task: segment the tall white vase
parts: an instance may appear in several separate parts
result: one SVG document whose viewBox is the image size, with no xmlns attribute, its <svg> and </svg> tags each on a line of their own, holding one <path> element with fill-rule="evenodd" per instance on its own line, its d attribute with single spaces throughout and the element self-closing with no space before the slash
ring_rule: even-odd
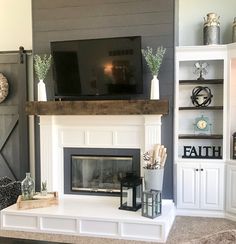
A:
<svg viewBox="0 0 236 244">
<path fill-rule="evenodd" d="M 159 81 L 157 77 L 157 75 L 154 75 L 152 80 L 151 83 L 151 88 L 150 99 L 160 99 L 159 90 Z"/>
<path fill-rule="evenodd" d="M 39 81 L 37 87 L 38 85 L 38 101 L 47 101 L 46 90 L 45 84 L 43 80 L 41 80 Z"/>
</svg>

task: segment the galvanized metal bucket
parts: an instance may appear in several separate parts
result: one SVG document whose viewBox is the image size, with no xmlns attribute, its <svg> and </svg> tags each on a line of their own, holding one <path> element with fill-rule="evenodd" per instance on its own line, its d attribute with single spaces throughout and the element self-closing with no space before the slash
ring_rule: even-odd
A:
<svg viewBox="0 0 236 244">
<path fill-rule="evenodd" d="M 152 190 L 158 190 L 162 191 L 163 181 L 164 172 L 164 168 L 160 169 L 144 169 L 144 176 L 145 190 L 149 191 Z"/>
</svg>

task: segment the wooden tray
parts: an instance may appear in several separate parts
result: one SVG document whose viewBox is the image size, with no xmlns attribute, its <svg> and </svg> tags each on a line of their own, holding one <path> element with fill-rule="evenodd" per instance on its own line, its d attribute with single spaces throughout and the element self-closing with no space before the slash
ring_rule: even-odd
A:
<svg viewBox="0 0 236 244">
<path fill-rule="evenodd" d="M 22 200 L 22 195 L 19 196 L 16 203 L 18 209 L 23 209 L 21 210 L 28 209 L 39 208 L 48 207 L 54 205 L 58 205 L 58 193 L 56 192 L 50 192 L 45 196 L 39 195 L 41 194 L 36 194 L 32 200 Z"/>
</svg>

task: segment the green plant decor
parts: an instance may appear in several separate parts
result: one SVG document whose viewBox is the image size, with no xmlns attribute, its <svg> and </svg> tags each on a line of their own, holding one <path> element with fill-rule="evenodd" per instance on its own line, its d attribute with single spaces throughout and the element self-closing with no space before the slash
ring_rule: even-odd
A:
<svg viewBox="0 0 236 244">
<path fill-rule="evenodd" d="M 50 68 L 52 60 L 52 56 L 50 55 L 48 56 L 45 54 L 41 56 L 36 54 L 35 56 L 34 54 L 34 66 L 35 72 L 39 80 L 43 80 L 45 79 L 48 72 Z"/>
<path fill-rule="evenodd" d="M 156 53 L 154 53 L 152 48 L 148 46 L 147 45 L 147 49 L 142 49 L 141 51 L 144 57 L 151 72 L 154 77 L 154 75 L 158 76 L 161 64 L 162 64 L 163 58 L 166 51 L 166 48 L 164 48 L 161 46 L 157 48 Z"/>
<path fill-rule="evenodd" d="M 41 190 L 42 191 L 47 191 L 47 181 L 43 181 L 42 183 Z"/>
</svg>

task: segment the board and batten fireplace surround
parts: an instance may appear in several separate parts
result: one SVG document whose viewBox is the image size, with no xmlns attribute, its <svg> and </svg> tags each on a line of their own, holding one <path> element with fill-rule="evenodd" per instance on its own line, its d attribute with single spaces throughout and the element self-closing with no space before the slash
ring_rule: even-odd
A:
<svg viewBox="0 0 236 244">
<path fill-rule="evenodd" d="M 60 195 L 64 195 L 64 156 L 63 154 L 64 148 L 110 148 L 117 149 L 119 148 L 140 149 L 141 154 L 147 150 L 151 149 L 154 144 L 161 143 L 161 115 L 125 115 L 113 116 L 109 115 L 83 116 L 76 115 L 74 116 L 40 116 L 40 145 L 41 167 L 41 180 L 44 181 L 46 180 L 48 184 L 48 190 L 58 191 Z"/>
<path fill-rule="evenodd" d="M 78 195 L 65 194 L 64 189 L 64 174 L 63 156 L 65 148 L 73 148 L 82 149 L 89 148 L 89 150 L 98 149 L 125 150 L 139 150 L 139 157 L 146 151 L 152 148 L 154 144 L 161 143 L 161 116 L 168 113 L 168 101 L 160 101 L 162 100 L 150 101 L 118 101 L 50 102 L 28 102 L 26 108 L 28 115 L 40 115 L 40 137 L 41 169 L 41 180 L 47 180 L 49 191 L 58 191 L 59 195 L 59 205 L 46 208 L 23 210 L 17 210 L 15 204 L 1 211 L 1 228 L 4 230 L 19 230 L 36 232 L 95 237 L 94 244 L 97 237 L 104 238 L 159 242 L 165 242 L 167 238 L 175 217 L 175 208 L 172 200 L 162 200 L 162 215 L 155 219 L 151 219 L 141 216 L 141 211 L 133 212 L 118 209 L 120 203 L 119 197 Z M 142 160 L 139 165 L 142 176 Z"/>
</svg>

